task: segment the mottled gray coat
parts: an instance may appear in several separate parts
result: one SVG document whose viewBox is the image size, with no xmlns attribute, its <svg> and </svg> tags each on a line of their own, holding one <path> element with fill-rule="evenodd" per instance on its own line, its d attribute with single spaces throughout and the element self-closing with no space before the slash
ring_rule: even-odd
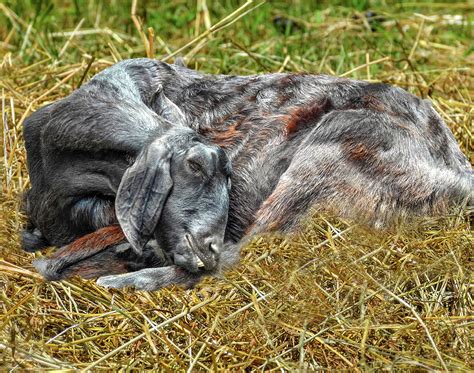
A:
<svg viewBox="0 0 474 373">
<path fill-rule="evenodd" d="M 377 227 L 385 227 L 400 217 L 441 213 L 454 203 L 474 201 L 472 168 L 446 125 L 427 100 L 422 100 L 397 87 L 322 75 L 302 74 L 272 74 L 248 76 L 207 75 L 179 66 L 148 59 L 135 59 L 121 62 L 102 72 L 70 96 L 33 114 L 25 123 L 25 134 L 32 188 L 27 195 L 29 223 L 24 240 L 34 248 L 44 244 L 64 245 L 85 234 L 115 223 L 114 196 L 123 174 L 144 147 L 174 126 L 190 127 L 207 141 L 221 146 L 232 163 L 233 173 L 224 251 L 221 258 L 221 266 L 236 260 L 239 242 L 247 235 L 268 230 L 291 230 L 310 209 L 324 210 Z M 157 269 L 147 269 L 134 273 L 101 278 L 100 283 L 115 287 L 130 285 L 145 289 L 154 289 L 174 283 L 193 284 L 206 272 L 192 274 L 171 265 Z M 56 158 L 54 178 L 46 171 L 52 151 L 62 154 Z M 81 228 L 77 226 L 76 204 L 85 204 Z M 78 153 L 89 161 L 74 162 Z"/>
</svg>

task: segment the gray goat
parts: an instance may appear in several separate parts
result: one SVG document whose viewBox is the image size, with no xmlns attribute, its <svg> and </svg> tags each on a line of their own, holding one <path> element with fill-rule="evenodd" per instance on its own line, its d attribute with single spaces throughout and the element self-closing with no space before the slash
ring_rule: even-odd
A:
<svg viewBox="0 0 474 373">
<path fill-rule="evenodd" d="M 63 278 L 73 274 L 89 277 L 100 276 L 98 283 L 110 287 L 134 286 L 138 289 L 152 290 L 173 284 L 193 285 L 206 275 L 213 274 L 238 260 L 239 243 L 245 237 L 271 230 L 290 231 L 312 209 L 331 212 L 382 229 L 402 217 L 443 213 L 453 204 L 474 201 L 472 168 L 446 125 L 427 100 L 422 100 L 397 87 L 322 75 L 302 74 L 272 74 L 249 76 L 206 75 L 183 67 L 149 59 L 135 59 L 121 62 L 104 71 L 66 98 L 39 110 L 26 121 L 24 130 L 32 188 L 26 195 L 28 225 L 23 234 L 24 247 L 32 251 L 48 245 L 64 246 L 50 259 L 39 261 L 35 266 L 48 278 Z M 188 185 L 169 195 L 161 190 L 164 180 L 158 171 L 161 147 L 173 147 L 179 136 L 192 137 L 211 155 L 206 161 L 197 156 L 191 164 L 191 173 L 199 175 L 197 182 L 186 182 L 190 172 L 181 172 L 180 164 L 190 165 L 184 156 L 168 173 L 175 185 Z M 203 233 L 194 245 L 188 221 Z M 182 147 L 168 154 L 187 154 L 190 144 L 181 140 Z M 225 187 L 230 170 L 227 159 L 232 163 L 232 188 Z M 146 193 L 161 193 L 158 203 Z M 158 256 L 155 241 L 165 254 Z M 141 175 L 137 180 L 129 176 L 135 172 Z M 212 192 L 202 193 L 204 183 Z M 177 202 L 167 202 L 174 195 Z"/>
</svg>

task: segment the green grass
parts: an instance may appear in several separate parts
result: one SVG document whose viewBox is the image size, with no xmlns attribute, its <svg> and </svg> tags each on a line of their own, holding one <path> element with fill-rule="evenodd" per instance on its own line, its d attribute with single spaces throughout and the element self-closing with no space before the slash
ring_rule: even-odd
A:
<svg viewBox="0 0 474 373">
<path fill-rule="evenodd" d="M 423 220 L 414 228 L 391 232 L 370 232 L 341 220 L 315 215 L 295 237 L 259 237 L 243 249 L 243 263 L 220 279 L 208 279 L 194 290 L 168 289 L 154 293 L 104 290 L 89 281 L 77 279 L 62 283 L 45 283 L 30 265 L 36 255 L 21 252 L 17 235 L 25 219 L 20 210 L 20 194 L 29 186 L 21 128 L 24 118 L 42 105 L 64 97 L 96 73 L 121 59 L 148 56 L 172 62 L 177 50 L 190 66 L 208 73 L 255 74 L 278 71 L 323 73 L 395 84 L 431 100 L 453 132 L 465 154 L 474 162 L 473 128 L 474 2 L 348 1 L 267 1 L 236 21 L 210 33 L 208 29 L 242 6 L 245 2 L 225 1 L 138 1 L 136 11 L 140 25 L 138 30 L 131 18 L 131 1 L 74 0 L 70 1 L 4 0 L 0 5 L 0 106 L 2 111 L 0 225 L 0 367 L 26 369 L 142 368 L 219 370 L 224 369 L 405 369 L 472 370 L 473 338 L 473 227 L 466 213 L 458 212 L 442 219 Z M 230 21 L 260 3 L 255 1 L 233 16 Z M 152 47 L 147 41 L 150 27 L 154 33 Z M 377 15 L 372 21 L 364 16 L 369 10 Z M 279 26 L 273 20 L 281 16 Z"/>
</svg>

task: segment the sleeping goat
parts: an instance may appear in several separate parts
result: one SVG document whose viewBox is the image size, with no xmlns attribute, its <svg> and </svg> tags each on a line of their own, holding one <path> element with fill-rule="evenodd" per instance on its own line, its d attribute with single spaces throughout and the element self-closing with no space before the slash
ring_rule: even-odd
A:
<svg viewBox="0 0 474 373">
<path fill-rule="evenodd" d="M 273 74 L 246 76 L 206 75 L 183 67 L 149 59 L 134 59 L 121 62 L 105 70 L 67 97 L 37 111 L 26 120 L 24 130 L 31 186 L 26 195 L 27 226 L 23 234 L 23 248 L 32 251 L 48 246 L 63 246 L 50 258 L 36 261 L 35 266 L 47 279 L 60 279 L 75 275 L 99 277 L 98 284 L 110 287 L 134 286 L 138 289 L 151 290 L 174 284 L 192 286 L 204 276 L 214 274 L 238 261 L 239 242 L 245 237 L 272 230 L 291 231 L 310 210 L 327 211 L 382 229 L 402 217 L 443 213 L 452 204 L 474 202 L 472 168 L 446 125 L 427 100 L 422 100 L 397 87 L 322 75 L 302 74 Z"/>
</svg>

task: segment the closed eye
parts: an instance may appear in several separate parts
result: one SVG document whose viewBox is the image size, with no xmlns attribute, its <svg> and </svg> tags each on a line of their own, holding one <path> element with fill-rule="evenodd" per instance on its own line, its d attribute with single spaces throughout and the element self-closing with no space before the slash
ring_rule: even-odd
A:
<svg viewBox="0 0 474 373">
<path fill-rule="evenodd" d="M 192 172 L 205 175 L 205 171 L 203 166 L 198 162 L 195 162 L 197 161 L 190 159 L 192 160 L 188 160 L 188 166 Z"/>
</svg>

